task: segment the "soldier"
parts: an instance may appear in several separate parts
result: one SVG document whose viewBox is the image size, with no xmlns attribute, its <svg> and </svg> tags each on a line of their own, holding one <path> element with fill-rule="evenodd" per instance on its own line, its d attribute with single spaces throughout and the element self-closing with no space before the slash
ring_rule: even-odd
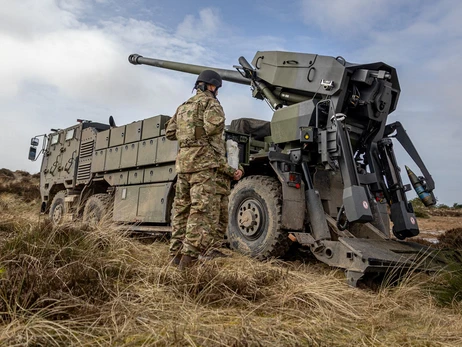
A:
<svg viewBox="0 0 462 347">
<path fill-rule="evenodd" d="M 212 70 L 204 70 L 198 77 L 195 84 L 196 94 L 181 105 L 166 126 L 166 137 L 170 140 L 178 140 L 179 150 L 176 161 L 177 180 L 172 217 L 172 236 L 170 244 L 170 254 L 175 264 L 179 264 L 180 270 L 192 265 L 198 258 L 211 244 L 213 240 L 213 209 L 216 202 L 216 179 L 217 169 L 223 161 L 223 155 L 213 144 L 221 140 L 225 121 L 224 111 L 216 98 L 218 90 L 222 85 L 221 75 Z"/>
</svg>

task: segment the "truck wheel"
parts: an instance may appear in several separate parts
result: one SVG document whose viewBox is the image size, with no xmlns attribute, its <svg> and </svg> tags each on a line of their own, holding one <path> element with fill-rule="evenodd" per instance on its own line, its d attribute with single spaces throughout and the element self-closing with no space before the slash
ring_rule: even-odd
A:
<svg viewBox="0 0 462 347">
<path fill-rule="evenodd" d="M 64 219 L 64 216 L 66 212 L 65 205 L 65 198 L 67 194 L 66 190 L 62 190 L 57 193 L 56 194 L 53 199 L 52 202 L 49 212 L 49 217 L 52 222 L 54 225 L 58 225 L 62 223 Z"/>
<path fill-rule="evenodd" d="M 106 215 L 108 220 L 112 220 L 112 216 L 109 215 L 110 210 L 110 205 L 112 198 L 109 194 L 96 194 L 89 197 L 86 203 L 83 214 L 83 222 L 93 226 L 99 223 Z"/>
<path fill-rule="evenodd" d="M 288 237 L 286 232 L 281 229 L 282 201 L 282 192 L 280 182 L 276 179 L 271 177 L 255 175 L 244 178 L 235 185 L 230 196 L 229 211 L 228 239 L 231 248 L 244 254 L 249 255 L 258 259 L 263 259 L 273 257 L 279 257 L 285 254 L 289 247 Z"/>
</svg>

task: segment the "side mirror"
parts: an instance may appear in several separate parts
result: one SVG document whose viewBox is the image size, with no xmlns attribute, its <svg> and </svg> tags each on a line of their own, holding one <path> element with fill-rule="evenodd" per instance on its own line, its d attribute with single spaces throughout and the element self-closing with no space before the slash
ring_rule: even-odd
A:
<svg viewBox="0 0 462 347">
<path fill-rule="evenodd" d="M 31 139 L 31 146 L 37 147 L 39 143 L 39 139 L 36 137 L 35 137 Z"/>
<path fill-rule="evenodd" d="M 36 147 L 31 146 L 29 152 L 29 154 L 28 159 L 32 161 L 35 161 L 36 155 L 36 151 L 37 151 Z"/>
</svg>

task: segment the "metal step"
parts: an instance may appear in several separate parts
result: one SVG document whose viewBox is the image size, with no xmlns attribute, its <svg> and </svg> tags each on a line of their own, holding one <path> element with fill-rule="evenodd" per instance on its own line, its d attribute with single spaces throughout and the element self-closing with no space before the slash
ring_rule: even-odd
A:
<svg viewBox="0 0 462 347">
<path fill-rule="evenodd" d="M 427 247 L 424 246 L 416 247 L 416 244 L 394 240 L 361 239 L 357 238 L 339 238 L 339 241 L 364 261 L 366 261 L 371 265 L 379 265 L 381 266 L 395 264 L 405 264 L 412 265 L 426 254 Z"/>
</svg>

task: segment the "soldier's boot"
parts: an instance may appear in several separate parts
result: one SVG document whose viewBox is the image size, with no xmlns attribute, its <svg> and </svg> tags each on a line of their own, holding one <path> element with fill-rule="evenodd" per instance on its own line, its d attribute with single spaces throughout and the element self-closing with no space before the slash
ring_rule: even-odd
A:
<svg viewBox="0 0 462 347">
<path fill-rule="evenodd" d="M 177 254 L 175 255 L 170 255 L 171 259 L 171 263 L 176 266 L 178 266 L 180 263 L 182 256 L 181 254 Z"/>
<path fill-rule="evenodd" d="M 197 258 L 193 257 L 189 255 L 182 255 L 178 268 L 182 271 L 187 269 L 194 265 L 197 261 Z"/>
<path fill-rule="evenodd" d="M 204 261 L 213 260 L 211 259 L 220 258 L 229 257 L 229 256 L 216 249 L 212 249 L 208 251 L 203 255 L 199 255 L 199 260 Z"/>
</svg>

